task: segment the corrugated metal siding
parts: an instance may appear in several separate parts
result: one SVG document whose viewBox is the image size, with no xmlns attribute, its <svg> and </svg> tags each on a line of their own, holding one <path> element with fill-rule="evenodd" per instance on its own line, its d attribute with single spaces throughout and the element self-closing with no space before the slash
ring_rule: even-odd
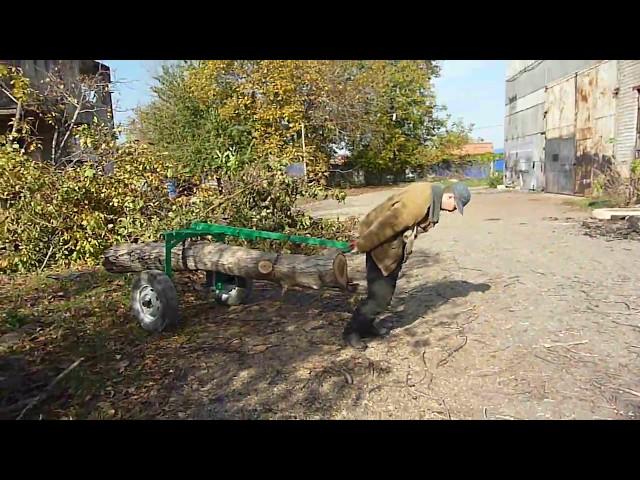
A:
<svg viewBox="0 0 640 480">
<path fill-rule="evenodd" d="M 511 103 L 507 107 L 507 111 L 506 115 L 513 115 L 517 113 L 528 109 L 540 104 L 544 103 L 545 99 L 545 89 L 540 89 L 524 97 L 518 99 Z"/>
<path fill-rule="evenodd" d="M 575 176 L 574 162 L 575 158 L 575 131 L 576 109 L 576 76 L 575 74 L 547 87 L 545 94 L 545 191 L 552 193 L 574 194 Z"/>
<path fill-rule="evenodd" d="M 575 90 L 576 82 L 575 75 L 546 89 L 545 102 L 545 134 L 547 139 L 560 138 L 569 138 L 574 136 L 575 132 L 575 117 L 576 113 Z"/>
<path fill-rule="evenodd" d="M 535 63 L 527 66 L 520 71 L 514 80 L 512 75 L 506 82 L 505 103 L 507 105 L 518 99 L 530 94 L 554 82 L 570 75 L 575 72 L 580 71 L 602 62 L 602 60 L 545 60 L 534 67 Z"/>
<path fill-rule="evenodd" d="M 512 77 L 521 71 L 532 65 L 538 61 L 536 60 L 512 60 L 508 62 L 506 70 L 506 78 L 508 79 Z"/>
<path fill-rule="evenodd" d="M 506 183 L 517 186 L 524 190 L 538 190 L 544 187 L 544 167 L 543 163 L 544 145 L 544 135 L 540 134 L 535 134 L 510 140 L 505 140 L 505 169 Z"/>
<path fill-rule="evenodd" d="M 506 139 L 510 140 L 544 132 L 544 104 L 542 103 L 528 109 L 506 117 L 505 119 Z"/>
<path fill-rule="evenodd" d="M 616 98 L 614 94 L 618 82 L 617 75 L 617 61 L 610 60 L 584 72 L 578 73 L 576 87 L 576 184 L 575 191 L 579 194 L 590 194 L 593 180 L 593 168 L 601 172 L 613 162 L 615 130 Z"/>
<path fill-rule="evenodd" d="M 590 140 L 589 150 L 594 153 L 613 155 L 613 141 L 615 134 L 615 123 L 616 103 L 614 93 L 617 83 L 617 62 L 612 60 L 579 74 L 577 78 L 577 98 L 576 135 L 577 141 Z"/>
<path fill-rule="evenodd" d="M 640 60 L 620 60 L 618 67 L 618 83 L 619 91 L 617 100 L 616 123 L 616 143 L 615 148 L 616 162 L 623 168 L 628 171 L 631 162 L 634 158 L 634 154 L 638 117 L 638 92 L 633 90 L 633 88 L 640 85 Z"/>
</svg>

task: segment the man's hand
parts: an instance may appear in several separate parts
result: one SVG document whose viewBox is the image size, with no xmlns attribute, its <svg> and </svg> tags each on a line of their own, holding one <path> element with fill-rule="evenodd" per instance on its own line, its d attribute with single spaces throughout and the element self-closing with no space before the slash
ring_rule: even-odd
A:
<svg viewBox="0 0 640 480">
<path fill-rule="evenodd" d="M 350 252 L 356 253 L 358 252 L 357 245 L 357 241 L 358 240 L 354 239 L 349 242 L 350 250 Z"/>
</svg>

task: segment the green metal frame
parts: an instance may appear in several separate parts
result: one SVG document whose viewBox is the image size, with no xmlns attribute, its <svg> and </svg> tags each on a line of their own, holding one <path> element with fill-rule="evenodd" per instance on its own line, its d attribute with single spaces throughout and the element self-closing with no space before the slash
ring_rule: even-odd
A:
<svg viewBox="0 0 640 480">
<path fill-rule="evenodd" d="M 345 253 L 350 252 L 350 247 L 348 242 L 344 242 L 313 237 L 293 235 L 289 235 L 278 233 L 244 228 L 232 227 L 224 225 L 205 223 L 194 223 L 188 228 L 164 232 L 163 236 L 165 241 L 165 274 L 171 278 L 173 274 L 171 260 L 171 255 L 172 249 L 180 243 L 190 238 L 205 236 L 212 236 L 217 241 L 223 241 L 225 237 L 229 236 L 249 240 L 266 239 L 331 248 L 335 248 Z"/>
</svg>

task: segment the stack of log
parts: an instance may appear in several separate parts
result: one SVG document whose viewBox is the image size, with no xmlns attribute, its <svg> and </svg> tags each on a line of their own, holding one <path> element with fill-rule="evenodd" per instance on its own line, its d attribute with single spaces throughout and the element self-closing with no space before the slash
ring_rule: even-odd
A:
<svg viewBox="0 0 640 480">
<path fill-rule="evenodd" d="M 174 271 L 194 270 L 217 271 L 231 275 L 277 283 L 285 288 L 294 287 L 304 287 L 313 289 L 328 288 L 350 289 L 347 260 L 345 255 L 337 250 L 328 250 L 319 255 L 281 254 L 205 241 L 188 241 L 172 249 L 171 263 Z M 116 245 L 105 252 L 103 264 L 107 271 L 115 273 L 136 272 L 147 270 L 164 270 L 165 254 L 165 243 L 156 243 L 133 243 Z"/>
</svg>

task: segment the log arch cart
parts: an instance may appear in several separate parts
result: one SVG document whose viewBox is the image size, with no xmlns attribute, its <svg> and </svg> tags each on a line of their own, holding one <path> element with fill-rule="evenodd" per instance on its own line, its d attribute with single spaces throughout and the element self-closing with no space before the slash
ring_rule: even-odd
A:
<svg viewBox="0 0 640 480">
<path fill-rule="evenodd" d="M 158 332 L 179 321 L 178 296 L 172 278 L 175 270 L 204 270 L 207 274 L 206 288 L 211 289 L 217 302 L 226 305 L 235 305 L 245 302 L 250 294 L 253 280 L 264 280 L 280 284 L 285 288 L 296 286 L 317 289 L 327 287 L 347 290 L 354 285 L 349 283 L 345 253 L 350 251 L 349 243 L 319 238 L 293 235 L 206 223 L 194 223 L 188 228 L 165 232 L 163 236 L 165 242 L 151 243 L 121 244 L 110 248 L 104 253 L 104 267 L 112 273 L 141 272 L 132 285 L 132 312 L 144 330 Z M 323 255 L 278 254 L 224 244 L 225 237 L 234 237 L 246 240 L 266 239 L 322 247 L 326 249 Z M 214 241 L 192 241 L 203 237 L 211 237 Z"/>
</svg>

